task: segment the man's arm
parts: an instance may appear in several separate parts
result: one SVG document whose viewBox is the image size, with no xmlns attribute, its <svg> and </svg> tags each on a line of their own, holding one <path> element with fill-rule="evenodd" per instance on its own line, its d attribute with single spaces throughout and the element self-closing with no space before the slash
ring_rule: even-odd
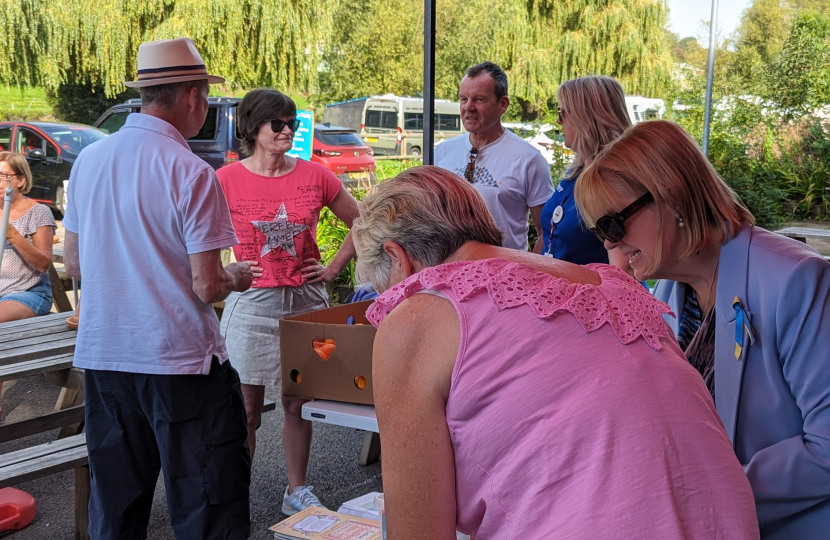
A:
<svg viewBox="0 0 830 540">
<path fill-rule="evenodd" d="M 204 303 L 214 303 L 224 300 L 232 291 L 241 292 L 246 290 L 252 285 L 255 271 L 248 262 L 237 262 L 223 268 L 219 249 L 189 255 L 193 285 L 192 290 Z M 259 269 L 257 277 L 262 275 L 261 267 Z"/>
<path fill-rule="evenodd" d="M 79 278 L 81 277 L 81 272 L 79 259 L 78 240 L 78 234 L 65 229 L 64 248 L 64 253 L 63 255 L 65 270 L 69 276 Z"/>
<path fill-rule="evenodd" d="M 534 253 L 541 254 L 543 245 L 541 219 L 541 215 L 544 204 L 542 204 L 530 208 L 530 212 L 532 220 L 537 232 L 537 241 L 532 250 Z"/>
</svg>

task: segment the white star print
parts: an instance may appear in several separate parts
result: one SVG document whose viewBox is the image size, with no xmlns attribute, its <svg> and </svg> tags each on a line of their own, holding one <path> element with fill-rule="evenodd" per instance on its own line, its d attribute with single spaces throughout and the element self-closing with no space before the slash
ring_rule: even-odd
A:
<svg viewBox="0 0 830 540">
<path fill-rule="evenodd" d="M 260 256 L 263 257 L 273 250 L 281 248 L 294 257 L 297 257 L 294 238 L 303 231 L 308 229 L 309 227 L 305 225 L 289 222 L 284 202 L 283 201 L 278 212 L 273 221 L 252 221 L 251 223 L 266 236 L 266 242 L 264 245 Z"/>
</svg>

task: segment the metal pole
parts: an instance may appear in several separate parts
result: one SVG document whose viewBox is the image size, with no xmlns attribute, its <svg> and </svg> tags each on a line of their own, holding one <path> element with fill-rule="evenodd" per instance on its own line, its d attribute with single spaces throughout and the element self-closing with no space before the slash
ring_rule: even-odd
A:
<svg viewBox="0 0 830 540">
<path fill-rule="evenodd" d="M 705 99 L 704 125 L 702 147 L 703 153 L 708 157 L 712 94 L 713 88 L 714 67 L 716 47 L 716 34 L 717 12 L 718 0 L 712 0 L 712 5 L 710 21 L 710 35 L 708 57 L 707 80 Z"/>
<path fill-rule="evenodd" d="M 431 166 L 434 162 L 434 98 L 435 76 L 435 45 L 436 25 L 435 21 L 436 7 L 436 0 L 425 0 L 424 5 L 424 72 L 423 109 L 423 146 L 422 150 L 423 164 Z"/>
<path fill-rule="evenodd" d="M 3 249 L 0 249 L 0 269 L 2 266 L 2 261 L 5 249 L 6 237 L 9 223 L 11 206 L 12 201 L 13 189 L 11 186 L 11 181 L 9 178 L 8 183 L 5 191 L 2 221 L 0 225 L 0 241 L 3 245 Z"/>
</svg>

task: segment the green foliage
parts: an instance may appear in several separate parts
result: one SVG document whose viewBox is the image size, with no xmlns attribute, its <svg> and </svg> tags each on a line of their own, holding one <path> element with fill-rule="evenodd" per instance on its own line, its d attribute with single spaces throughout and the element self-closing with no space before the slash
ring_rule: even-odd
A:
<svg viewBox="0 0 830 540">
<path fill-rule="evenodd" d="M 0 83 L 25 86 L 43 86 L 56 91 L 62 84 L 87 84 L 102 88 L 109 98 L 123 91 L 122 81 L 135 79 L 137 47 L 141 42 L 185 36 L 192 38 L 211 72 L 224 75 L 230 87 L 252 88 L 262 86 L 307 90 L 314 86 L 319 59 L 318 46 L 329 33 L 332 13 L 339 0 L 143 0 L 139 1 L 109 0 L 0 0 L 0 42 L 4 54 L 0 58 Z"/>
<path fill-rule="evenodd" d="M 338 252 L 349 231 L 348 227 L 326 207 L 321 212 L 317 228 L 316 239 L 320 251 L 322 265 L 328 265 Z M 335 285 L 342 284 L 351 287 L 357 286 L 355 274 L 355 261 L 351 260 L 335 281 Z M 359 201 L 372 190 L 372 186 L 368 183 L 349 189 L 350 193 Z"/>
<path fill-rule="evenodd" d="M 122 103 L 128 99 L 140 97 L 139 91 L 135 89 L 128 89 L 112 97 L 107 97 L 101 87 L 93 87 L 88 84 L 62 84 L 55 90 L 51 90 L 46 93 L 47 100 L 53 105 L 54 115 L 60 120 L 64 121 L 91 125 L 110 107 L 118 103 Z"/>
<path fill-rule="evenodd" d="M 515 110 L 510 114 L 527 119 L 541 117 L 551 110 L 558 85 L 564 80 L 591 73 L 612 75 L 620 79 L 627 92 L 660 96 L 670 84 L 671 60 L 664 31 L 667 18 L 667 8 L 661 0 L 574 0 L 569 2 L 509 0 L 494 3 L 483 0 L 439 0 L 436 36 L 436 95 L 441 98 L 457 98 L 458 84 L 466 67 L 488 59 L 499 63 L 508 73 L 511 95 L 522 111 Z M 333 38 L 326 41 L 317 104 L 363 96 L 391 92 L 400 95 L 415 95 L 422 91 L 423 41 L 422 1 L 418 0 L 345 0 L 335 16 Z"/>
<path fill-rule="evenodd" d="M 788 116 L 799 116 L 811 113 L 816 109 L 830 102 L 830 18 L 810 13 L 804 13 L 797 17 L 785 42 L 778 61 L 771 65 L 768 72 L 769 86 L 769 96 L 787 111 Z"/>
</svg>

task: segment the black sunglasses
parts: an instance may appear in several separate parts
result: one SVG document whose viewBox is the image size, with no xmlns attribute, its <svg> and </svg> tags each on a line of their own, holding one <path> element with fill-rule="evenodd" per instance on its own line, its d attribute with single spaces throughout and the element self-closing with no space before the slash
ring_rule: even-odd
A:
<svg viewBox="0 0 830 540">
<path fill-rule="evenodd" d="M 623 240 L 626 233 L 624 223 L 627 220 L 653 200 L 653 195 L 649 192 L 640 197 L 617 214 L 609 214 L 597 219 L 595 227 L 588 229 L 602 242 L 607 240 L 613 243 L 617 243 Z"/>
<path fill-rule="evenodd" d="M 470 152 L 469 161 L 464 172 L 464 176 L 466 180 L 470 183 L 474 183 L 474 178 L 475 164 L 477 156 L 478 151 L 475 147 L 471 147 Z"/>
<path fill-rule="evenodd" d="M 301 122 L 295 118 L 292 118 L 287 121 L 284 121 L 280 119 L 275 119 L 270 121 L 271 128 L 274 133 L 278 133 L 282 132 L 286 125 L 291 131 L 296 133 L 297 129 L 301 126 Z"/>
</svg>

